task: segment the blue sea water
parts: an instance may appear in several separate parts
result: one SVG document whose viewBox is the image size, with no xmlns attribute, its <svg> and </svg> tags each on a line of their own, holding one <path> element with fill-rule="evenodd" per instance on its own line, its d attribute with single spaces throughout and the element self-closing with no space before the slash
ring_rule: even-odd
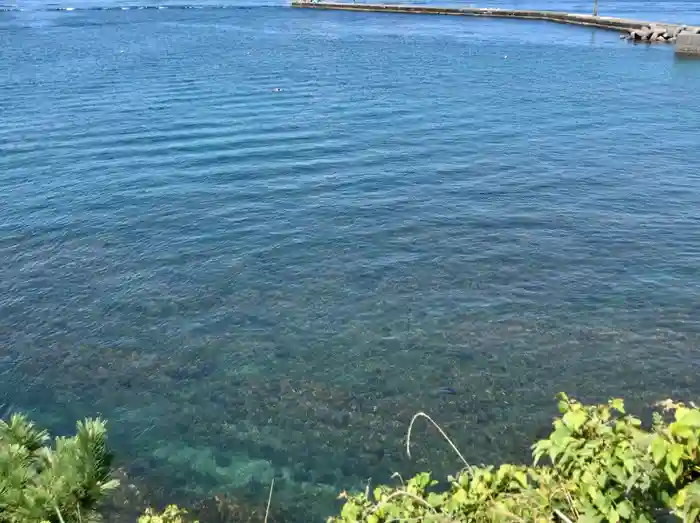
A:
<svg viewBox="0 0 700 523">
<path fill-rule="evenodd" d="M 320 520 L 334 507 L 336 492 L 428 468 L 443 476 L 460 465 L 433 429 L 419 427 L 411 461 L 403 448 L 408 421 L 421 409 L 434 416 L 473 463 L 525 458 L 529 442 L 547 428 L 554 411 L 554 395 L 563 389 L 590 402 L 624 394 L 639 409 L 667 396 L 694 398 L 700 393 L 700 147 L 700 62 L 675 59 L 671 46 L 633 46 L 609 32 L 535 22 L 297 10 L 277 2 L 264 5 L 159 2 L 150 4 L 73 0 L 67 3 L 16 2 L 0 14 L 0 403 L 28 412 L 57 432 L 67 432 L 80 416 L 104 415 L 120 465 L 168 499 L 195 501 L 219 494 L 252 506 L 264 506 L 271 479 L 276 481 L 274 504 L 284 521 Z M 600 1 L 601 14 L 700 23 L 697 2 Z M 501 0 L 477 5 L 547 8 L 587 12 L 588 1 Z"/>
</svg>

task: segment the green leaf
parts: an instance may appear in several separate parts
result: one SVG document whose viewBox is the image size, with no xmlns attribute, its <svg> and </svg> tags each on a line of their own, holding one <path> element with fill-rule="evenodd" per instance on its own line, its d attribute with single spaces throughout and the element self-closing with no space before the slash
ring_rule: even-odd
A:
<svg viewBox="0 0 700 523">
<path fill-rule="evenodd" d="M 680 471 L 675 469 L 667 462 L 665 468 L 664 466 L 664 471 L 666 474 L 670 482 L 675 485 L 676 482 L 678 478 L 679 474 Z"/>
<path fill-rule="evenodd" d="M 621 518 L 626 519 L 630 519 L 633 510 L 632 506 L 629 501 L 624 500 L 617 504 L 617 511 Z"/>
<path fill-rule="evenodd" d="M 571 435 L 571 430 L 565 425 L 561 424 L 552 434 L 550 437 L 550 441 L 555 445 L 562 447 L 566 444 L 567 440 Z"/>
<path fill-rule="evenodd" d="M 615 410 L 623 414 L 625 414 L 624 401 L 623 399 L 617 398 L 616 399 L 612 399 L 610 402 L 610 407 Z"/>
<path fill-rule="evenodd" d="M 672 505 L 673 503 L 672 498 L 667 491 L 663 490 L 662 490 L 660 496 L 665 505 Z"/>
<path fill-rule="evenodd" d="M 433 492 L 428 495 L 427 500 L 426 500 L 429 505 L 433 507 L 438 507 L 443 504 L 444 500 L 444 496 Z"/>
<path fill-rule="evenodd" d="M 601 523 L 603 519 L 603 516 L 588 512 L 581 515 L 575 523 Z"/>
<path fill-rule="evenodd" d="M 581 410 L 573 410 L 568 412 L 564 415 L 562 419 L 565 424 L 569 428 L 574 431 L 578 431 L 583 425 L 587 421 L 588 417 L 585 411 Z"/>
<path fill-rule="evenodd" d="M 599 487 L 602 488 L 604 487 L 608 479 L 608 477 L 607 473 L 603 472 L 601 472 L 596 476 L 596 480 Z"/>
<path fill-rule="evenodd" d="M 668 458 L 671 464 L 675 467 L 677 467 L 684 452 L 684 448 L 682 444 L 675 443 L 670 445 L 668 452 Z"/>
<path fill-rule="evenodd" d="M 343 507 L 341 511 L 341 515 L 345 520 L 352 521 L 357 521 L 360 514 L 360 508 L 356 505 L 354 503 L 348 502 Z"/>
<path fill-rule="evenodd" d="M 695 428 L 700 428 L 700 410 L 694 409 L 678 409 L 677 414 L 677 422 L 690 427 Z"/>
<path fill-rule="evenodd" d="M 455 502 L 459 505 L 464 505 L 467 503 L 468 499 L 467 493 L 464 489 L 460 489 L 452 495 L 452 500 Z"/>
<path fill-rule="evenodd" d="M 593 500 L 595 505 L 601 512 L 605 513 L 608 509 L 610 505 L 610 500 L 602 493 L 598 492 Z"/>
<path fill-rule="evenodd" d="M 416 475 L 416 476 L 409 480 L 409 486 L 413 486 L 422 491 L 431 484 L 431 474 L 427 472 L 423 472 Z"/>
<path fill-rule="evenodd" d="M 686 425 L 678 423 L 673 423 L 670 427 L 671 434 L 677 438 L 684 439 L 690 439 L 694 433 L 692 428 Z"/>
<path fill-rule="evenodd" d="M 664 458 L 667 452 L 667 444 L 665 440 L 661 437 L 657 436 L 653 441 L 651 445 L 652 455 L 654 462 L 658 465 Z"/>
</svg>

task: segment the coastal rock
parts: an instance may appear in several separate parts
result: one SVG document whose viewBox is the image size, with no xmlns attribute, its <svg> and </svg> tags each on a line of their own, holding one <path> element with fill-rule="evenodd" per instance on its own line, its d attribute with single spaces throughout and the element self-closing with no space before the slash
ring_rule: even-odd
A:
<svg viewBox="0 0 700 523">
<path fill-rule="evenodd" d="M 676 28 L 673 33 L 673 37 L 675 38 L 676 37 L 682 32 L 688 28 L 684 25 L 681 25 L 677 27 Z"/>
<path fill-rule="evenodd" d="M 653 34 L 650 29 L 642 29 L 635 32 L 639 35 L 639 40 L 644 41 L 648 41 L 652 35 Z"/>
<path fill-rule="evenodd" d="M 668 31 L 667 27 L 659 25 L 652 25 L 651 29 L 652 33 L 652 38 L 656 39 L 660 36 L 662 36 Z"/>
</svg>

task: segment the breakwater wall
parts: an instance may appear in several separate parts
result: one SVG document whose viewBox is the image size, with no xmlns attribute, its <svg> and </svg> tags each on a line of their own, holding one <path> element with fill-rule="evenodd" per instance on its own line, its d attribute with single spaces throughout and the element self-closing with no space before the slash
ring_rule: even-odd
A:
<svg viewBox="0 0 700 523">
<path fill-rule="evenodd" d="M 550 11 L 490 8 L 462 7 L 443 7 L 418 5 L 350 3 L 321 2 L 306 0 L 292 0 L 292 6 L 300 8 L 392 13 L 444 15 L 538 20 L 612 30 L 622 33 L 621 38 L 648 43 L 676 43 L 681 35 L 682 49 L 677 48 L 678 52 L 685 54 L 696 54 L 700 57 L 700 28 L 674 23 L 661 23 L 620 18 Z"/>
</svg>

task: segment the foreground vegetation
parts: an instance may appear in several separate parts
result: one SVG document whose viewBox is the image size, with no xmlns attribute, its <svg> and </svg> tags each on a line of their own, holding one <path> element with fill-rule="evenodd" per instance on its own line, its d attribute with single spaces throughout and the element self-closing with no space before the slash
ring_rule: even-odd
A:
<svg viewBox="0 0 700 523">
<path fill-rule="evenodd" d="M 21 414 L 15 414 L 7 421 L 0 421 L 0 523 L 24 523 L 89 521 L 95 519 L 97 504 L 107 493 L 117 487 L 118 481 L 110 479 L 112 458 L 106 446 L 106 426 L 100 419 L 86 420 L 77 424 L 77 434 L 71 438 L 60 437 L 55 439 L 53 446 L 48 446 L 49 437 L 47 432 L 36 427 Z"/>
<path fill-rule="evenodd" d="M 533 444 L 533 464 L 529 466 L 512 465 L 472 467 L 464 461 L 464 469 L 440 486 L 428 473 L 420 474 L 399 487 L 380 486 L 372 491 L 348 497 L 340 516 L 331 520 L 338 523 L 361 521 L 372 523 L 394 521 L 453 522 L 547 522 L 552 521 L 590 523 L 627 521 L 645 523 L 675 516 L 685 522 L 697 521 L 700 513 L 700 409 L 670 400 L 659 404 L 660 411 L 655 413 L 650 428 L 644 429 L 639 418 L 626 414 L 623 401 L 617 398 L 604 405 L 586 406 L 562 394 L 559 399 L 560 417 L 553 422 L 554 429 L 549 438 Z"/>
<path fill-rule="evenodd" d="M 700 408 L 669 400 L 660 403 L 650 423 L 644 425 L 640 419 L 626 413 L 623 400 L 615 399 L 603 405 L 585 405 L 562 394 L 559 399 L 560 416 L 554 421 L 551 436 L 533 445 L 532 465 L 470 466 L 448 439 L 465 467 L 441 484 L 428 473 L 422 473 L 406 481 L 397 476 L 397 486 L 380 486 L 350 495 L 343 492 L 344 505 L 339 515 L 328 519 L 330 523 L 424 522 L 429 523 L 534 522 L 593 523 L 629 521 L 643 523 L 677 518 L 686 523 L 697 521 L 700 513 Z M 57 438 L 51 447 L 47 434 L 33 426 L 23 415 L 14 414 L 8 422 L 0 421 L 0 523 L 68 523 L 95 520 L 97 503 L 117 484 L 110 477 L 111 456 L 106 448 L 105 425 L 101 420 L 87 420 L 77 424 L 77 434 L 72 438 Z M 139 519 L 139 523 L 182 523 L 188 515 L 173 505 L 161 513 L 149 510 Z M 410 454 L 412 421 L 407 440 L 407 450 Z"/>
</svg>

